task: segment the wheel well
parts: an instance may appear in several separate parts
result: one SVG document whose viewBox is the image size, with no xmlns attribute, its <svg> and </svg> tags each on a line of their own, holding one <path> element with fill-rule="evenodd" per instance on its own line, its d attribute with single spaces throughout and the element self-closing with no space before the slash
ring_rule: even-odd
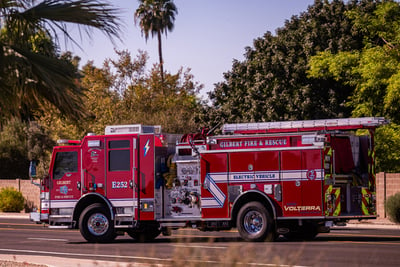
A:
<svg viewBox="0 0 400 267">
<path fill-rule="evenodd" d="M 88 194 L 79 200 L 74 209 L 73 216 L 74 226 L 77 230 L 79 224 L 79 220 L 80 216 L 84 209 L 90 205 L 95 203 L 99 203 L 103 205 L 105 207 L 109 209 L 110 213 L 111 220 L 115 219 L 114 218 L 114 214 L 112 210 L 112 206 L 110 202 L 102 196 L 97 194 Z"/>
<path fill-rule="evenodd" d="M 233 207 L 232 214 L 231 218 L 233 226 L 236 227 L 236 223 L 238 214 L 240 209 L 247 203 L 254 201 L 255 201 L 259 202 L 264 205 L 270 214 L 271 214 L 273 219 L 277 218 L 276 217 L 275 210 L 271 201 L 268 197 L 268 196 L 261 194 L 258 192 L 248 192 L 250 193 L 246 193 L 234 202 Z"/>
</svg>

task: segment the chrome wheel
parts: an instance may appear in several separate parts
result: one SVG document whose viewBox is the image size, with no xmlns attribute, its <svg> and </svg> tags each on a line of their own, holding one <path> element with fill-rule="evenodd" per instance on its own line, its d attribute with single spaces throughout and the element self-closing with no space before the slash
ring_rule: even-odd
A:
<svg viewBox="0 0 400 267">
<path fill-rule="evenodd" d="M 245 214 L 243 222 L 243 225 L 245 229 L 249 234 L 253 234 L 255 235 L 261 232 L 263 228 L 264 220 L 263 222 L 263 217 L 261 213 L 253 210 L 251 210 Z"/>
<path fill-rule="evenodd" d="M 93 213 L 89 218 L 87 223 L 88 225 L 88 229 L 91 234 L 98 236 L 100 236 L 106 233 L 109 227 L 109 222 L 107 218 L 104 214 L 98 213 Z"/>
</svg>

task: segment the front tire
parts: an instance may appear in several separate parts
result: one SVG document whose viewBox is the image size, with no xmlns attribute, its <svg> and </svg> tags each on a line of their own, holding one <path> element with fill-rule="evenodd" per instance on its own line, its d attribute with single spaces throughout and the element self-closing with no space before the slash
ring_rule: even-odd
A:
<svg viewBox="0 0 400 267">
<path fill-rule="evenodd" d="M 99 203 L 95 203 L 87 207 L 82 213 L 79 220 L 79 226 L 81 234 L 88 242 L 96 243 L 100 243 L 109 242 L 115 239 L 117 235 L 116 234 L 114 228 L 113 223 L 110 218 L 110 213 L 104 206 Z"/>
<path fill-rule="evenodd" d="M 238 214 L 237 223 L 237 227 L 240 235 L 244 240 L 254 242 L 258 242 L 267 241 L 269 242 L 274 241 L 275 237 L 274 223 L 270 215 L 265 206 L 258 202 L 249 202 L 243 206 L 240 210 Z"/>
</svg>

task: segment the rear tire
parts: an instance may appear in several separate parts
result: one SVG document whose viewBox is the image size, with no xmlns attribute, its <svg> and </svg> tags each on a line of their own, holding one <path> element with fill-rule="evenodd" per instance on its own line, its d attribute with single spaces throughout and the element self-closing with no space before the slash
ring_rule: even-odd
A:
<svg viewBox="0 0 400 267">
<path fill-rule="evenodd" d="M 153 241 L 156 237 L 160 235 L 161 231 L 159 230 L 158 226 L 150 225 L 152 226 L 145 226 L 144 229 L 138 231 L 132 230 L 127 231 L 128 235 L 137 241 L 142 243 L 147 242 Z"/>
<path fill-rule="evenodd" d="M 111 218 L 110 213 L 103 205 L 99 203 L 95 203 L 87 207 L 82 213 L 79 220 L 79 226 L 81 235 L 89 242 L 96 243 L 100 243 L 109 242 L 115 239 L 117 235 L 114 229 L 113 223 L 110 218 Z"/>
<path fill-rule="evenodd" d="M 290 232 L 287 236 L 288 239 L 294 240 L 309 241 L 315 239 L 315 238 L 318 234 L 318 227 L 316 224 L 310 223 L 305 223 L 304 225 L 299 227 L 294 232 Z"/>
<path fill-rule="evenodd" d="M 237 221 L 237 227 L 240 235 L 244 240 L 254 242 L 259 242 L 266 241 L 270 242 L 275 240 L 275 235 L 274 222 L 265 206 L 258 202 L 249 202 L 243 206 L 240 210 L 238 214 Z"/>
</svg>

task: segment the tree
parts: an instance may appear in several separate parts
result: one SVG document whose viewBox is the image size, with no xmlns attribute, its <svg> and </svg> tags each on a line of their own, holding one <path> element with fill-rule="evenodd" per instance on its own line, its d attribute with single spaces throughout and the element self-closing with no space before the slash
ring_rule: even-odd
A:
<svg viewBox="0 0 400 267">
<path fill-rule="evenodd" d="M 209 95 L 213 107 L 207 111 L 204 119 L 212 124 L 222 121 L 230 122 L 253 121 L 272 121 L 302 119 L 318 119 L 336 117 L 348 117 L 351 113 L 351 108 L 346 105 L 353 88 L 328 77 L 321 78 L 309 77 L 307 73 L 309 59 L 321 51 L 330 51 L 334 54 L 338 51 L 351 51 L 355 49 L 360 49 L 363 45 L 363 37 L 361 33 L 353 30 L 351 19 L 345 15 L 345 12 L 359 6 L 363 10 L 368 10 L 375 5 L 374 1 L 350 1 L 346 4 L 339 0 L 329 1 L 317 0 L 307 11 L 286 21 L 284 27 L 278 29 L 275 36 L 268 31 L 263 37 L 255 39 L 252 47 L 247 47 L 244 61 L 234 60 L 231 71 L 224 73 L 224 81 L 217 84 L 215 88 Z"/>
<path fill-rule="evenodd" d="M 72 139 L 80 139 L 89 132 L 100 134 L 104 133 L 104 129 L 106 125 L 129 124 L 161 125 L 164 132 L 173 133 L 185 133 L 198 130 L 197 117 L 202 103 L 196 96 L 203 86 L 196 82 L 189 69 L 185 70 L 181 69 L 175 74 L 166 73 L 164 83 L 161 83 L 160 69 L 156 66 L 149 70 L 145 70 L 148 58 L 147 53 L 140 51 L 136 57 L 132 57 L 128 51 L 116 51 L 118 56 L 117 60 L 106 59 L 101 68 L 95 67 L 91 61 L 82 67 L 80 83 L 85 89 L 85 102 L 87 110 L 93 115 L 77 122 L 70 120 L 57 111 L 51 110 L 39 118 L 39 123 L 49 130 L 53 139 L 65 138 Z"/>
<path fill-rule="evenodd" d="M 44 127 L 36 122 L 30 122 L 25 132 L 26 134 L 27 142 L 26 146 L 28 151 L 28 160 L 30 161 L 34 160 L 37 164 L 37 177 L 44 177 L 48 171 L 49 167 L 51 152 L 56 143 L 51 137 L 49 130 L 44 128 Z M 28 169 L 25 165 L 25 174 Z"/>
<path fill-rule="evenodd" d="M 77 74 L 74 67 L 67 61 L 62 58 L 58 54 L 60 35 L 76 44 L 78 44 L 71 36 L 67 25 L 71 23 L 79 26 L 91 38 L 91 29 L 99 29 L 112 39 L 115 37 L 119 38 L 117 11 L 106 4 L 96 0 L 80 0 L 76 1 L 68 0 L 59 1 L 53 0 L 46 0 L 39 2 L 32 0 L 2 0 L 0 4 L 0 104 L 0 120 L 11 117 L 19 117 L 28 110 L 35 109 L 44 109 L 49 103 L 66 115 L 76 119 L 86 114 L 81 100 L 82 90 L 76 82 Z"/>
<path fill-rule="evenodd" d="M 196 95 L 203 86 L 195 82 L 190 70 L 180 70 L 175 74 L 166 73 L 164 80 L 162 83 L 159 67 L 154 67 L 149 71 L 145 71 L 148 58 L 147 53 L 140 51 L 136 57 L 132 58 L 129 51 L 116 51 L 119 56 L 118 60 L 107 59 L 101 69 L 89 65 L 84 67 L 84 76 L 81 83 L 88 88 L 88 98 L 87 105 L 96 118 L 89 122 L 88 128 L 93 129 L 97 132 L 104 132 L 104 126 L 111 124 L 130 124 L 161 125 L 164 132 L 175 133 L 182 133 L 197 130 L 195 119 L 201 105 Z"/>
<path fill-rule="evenodd" d="M 161 82 L 159 68 L 153 68 L 143 81 L 139 83 L 130 85 L 125 92 L 123 101 L 126 123 L 131 122 L 154 125 L 161 125 L 164 132 L 173 133 L 186 133 L 196 131 L 199 129 L 196 119 L 197 115 L 200 111 L 201 104 L 196 95 L 203 86 L 193 81 L 193 76 L 190 71 L 181 69 L 175 74 L 166 74 L 164 82 Z"/>
<path fill-rule="evenodd" d="M 139 0 L 140 5 L 137 9 L 134 14 L 134 20 L 136 25 L 138 22 L 141 29 L 142 35 L 144 35 L 146 41 L 148 40 L 150 33 L 153 38 L 156 34 L 158 41 L 158 48 L 161 80 L 162 84 L 164 81 L 164 75 L 162 51 L 162 34 L 167 34 L 168 31 L 172 31 L 174 27 L 175 16 L 177 13 L 177 8 L 172 0 Z"/>
<path fill-rule="evenodd" d="M 40 177 L 50 158 L 50 148 L 53 144 L 50 140 L 65 139 L 81 139 L 89 132 L 103 134 L 106 125 L 129 124 L 162 125 L 163 132 L 174 133 L 185 133 L 197 130 L 196 116 L 199 112 L 201 104 L 196 95 L 203 86 L 195 82 L 190 70 L 180 70 L 175 74 L 166 73 L 165 80 L 162 85 L 158 67 L 153 67 L 150 71 L 146 71 L 148 56 L 146 52 L 141 52 L 134 58 L 126 51 L 115 51 L 119 57 L 115 60 L 106 59 L 101 68 L 95 67 L 92 62 L 88 62 L 81 70 L 80 84 L 85 90 L 84 100 L 86 109 L 92 115 L 78 121 L 72 120 L 64 115 L 54 107 L 46 106 L 47 112 L 41 112 L 36 115 L 37 119 L 36 123 L 31 123 L 29 128 L 21 122 L 8 126 L 0 135 L 0 159 L 10 164 L 0 165 L 0 177 L 23 177 L 16 174 L 15 170 L 22 172 L 26 177 L 29 164 L 28 158 L 40 160 L 38 171 Z M 71 54 L 63 56 L 69 58 Z M 78 59 L 68 59 L 73 61 Z"/>
<path fill-rule="evenodd" d="M 121 124 L 122 116 L 122 111 L 121 98 L 117 88 L 123 92 L 125 90 L 115 85 L 118 83 L 115 78 L 115 74 L 112 73 L 111 65 L 109 64 L 110 60 L 108 58 L 101 69 L 94 66 L 92 62 L 90 62 L 83 67 L 82 72 L 83 75 L 82 80 L 82 85 L 87 88 L 86 95 L 86 104 L 89 111 L 93 114 L 93 118 L 88 118 L 86 121 L 82 122 L 84 131 L 88 131 L 96 133 L 103 133 L 106 125 Z"/>
<path fill-rule="evenodd" d="M 15 178 L 22 178 L 20 179 L 28 178 L 28 171 L 29 161 L 27 157 L 26 148 L 26 130 L 27 126 L 23 123 L 16 119 L 12 119 L 5 124 L 0 134 L 0 178 L 4 178 L 8 179 Z"/>
<path fill-rule="evenodd" d="M 352 110 L 352 116 L 382 116 L 391 120 L 391 124 L 376 130 L 376 146 L 378 170 L 389 171 L 400 171 L 397 162 L 400 157 L 399 142 L 400 136 L 398 132 L 400 121 L 400 50 L 399 42 L 400 36 L 398 30 L 400 23 L 400 3 L 393 1 L 377 1 L 376 6 L 368 12 L 358 8 L 349 11 L 345 14 L 351 19 L 355 30 L 363 34 L 363 47 L 359 49 L 350 51 L 339 51 L 335 53 L 322 52 L 312 57 L 309 63 L 309 75 L 314 78 L 325 79 L 333 79 L 345 86 L 349 86 L 353 92 L 349 97 L 347 104 Z"/>
<path fill-rule="evenodd" d="M 2 132 L 0 130 L 0 163 L 0 178 L 15 178 L 28 179 L 29 160 L 39 160 L 39 167 L 38 171 L 40 175 L 47 171 L 49 154 L 55 143 L 49 136 L 49 132 L 35 122 L 24 123 L 17 119 L 12 119 L 4 125 Z"/>
<path fill-rule="evenodd" d="M 400 22 L 400 4 L 393 1 L 385 1 L 377 5 L 375 10 L 366 14 L 357 9 L 347 13 L 348 16 L 353 19 L 355 30 L 359 31 L 364 33 L 364 46 L 362 49 L 344 52 L 340 50 L 336 53 L 322 52 L 311 58 L 309 73 L 311 77 L 325 78 L 330 77 L 343 84 L 349 85 L 354 89 L 354 93 L 350 96 L 348 104 L 352 109 L 352 115 L 357 116 L 384 116 L 399 124 L 400 120 L 399 108 L 400 92 L 399 88 L 400 80 L 400 46 L 399 48 L 400 35 L 398 29 Z"/>
</svg>

